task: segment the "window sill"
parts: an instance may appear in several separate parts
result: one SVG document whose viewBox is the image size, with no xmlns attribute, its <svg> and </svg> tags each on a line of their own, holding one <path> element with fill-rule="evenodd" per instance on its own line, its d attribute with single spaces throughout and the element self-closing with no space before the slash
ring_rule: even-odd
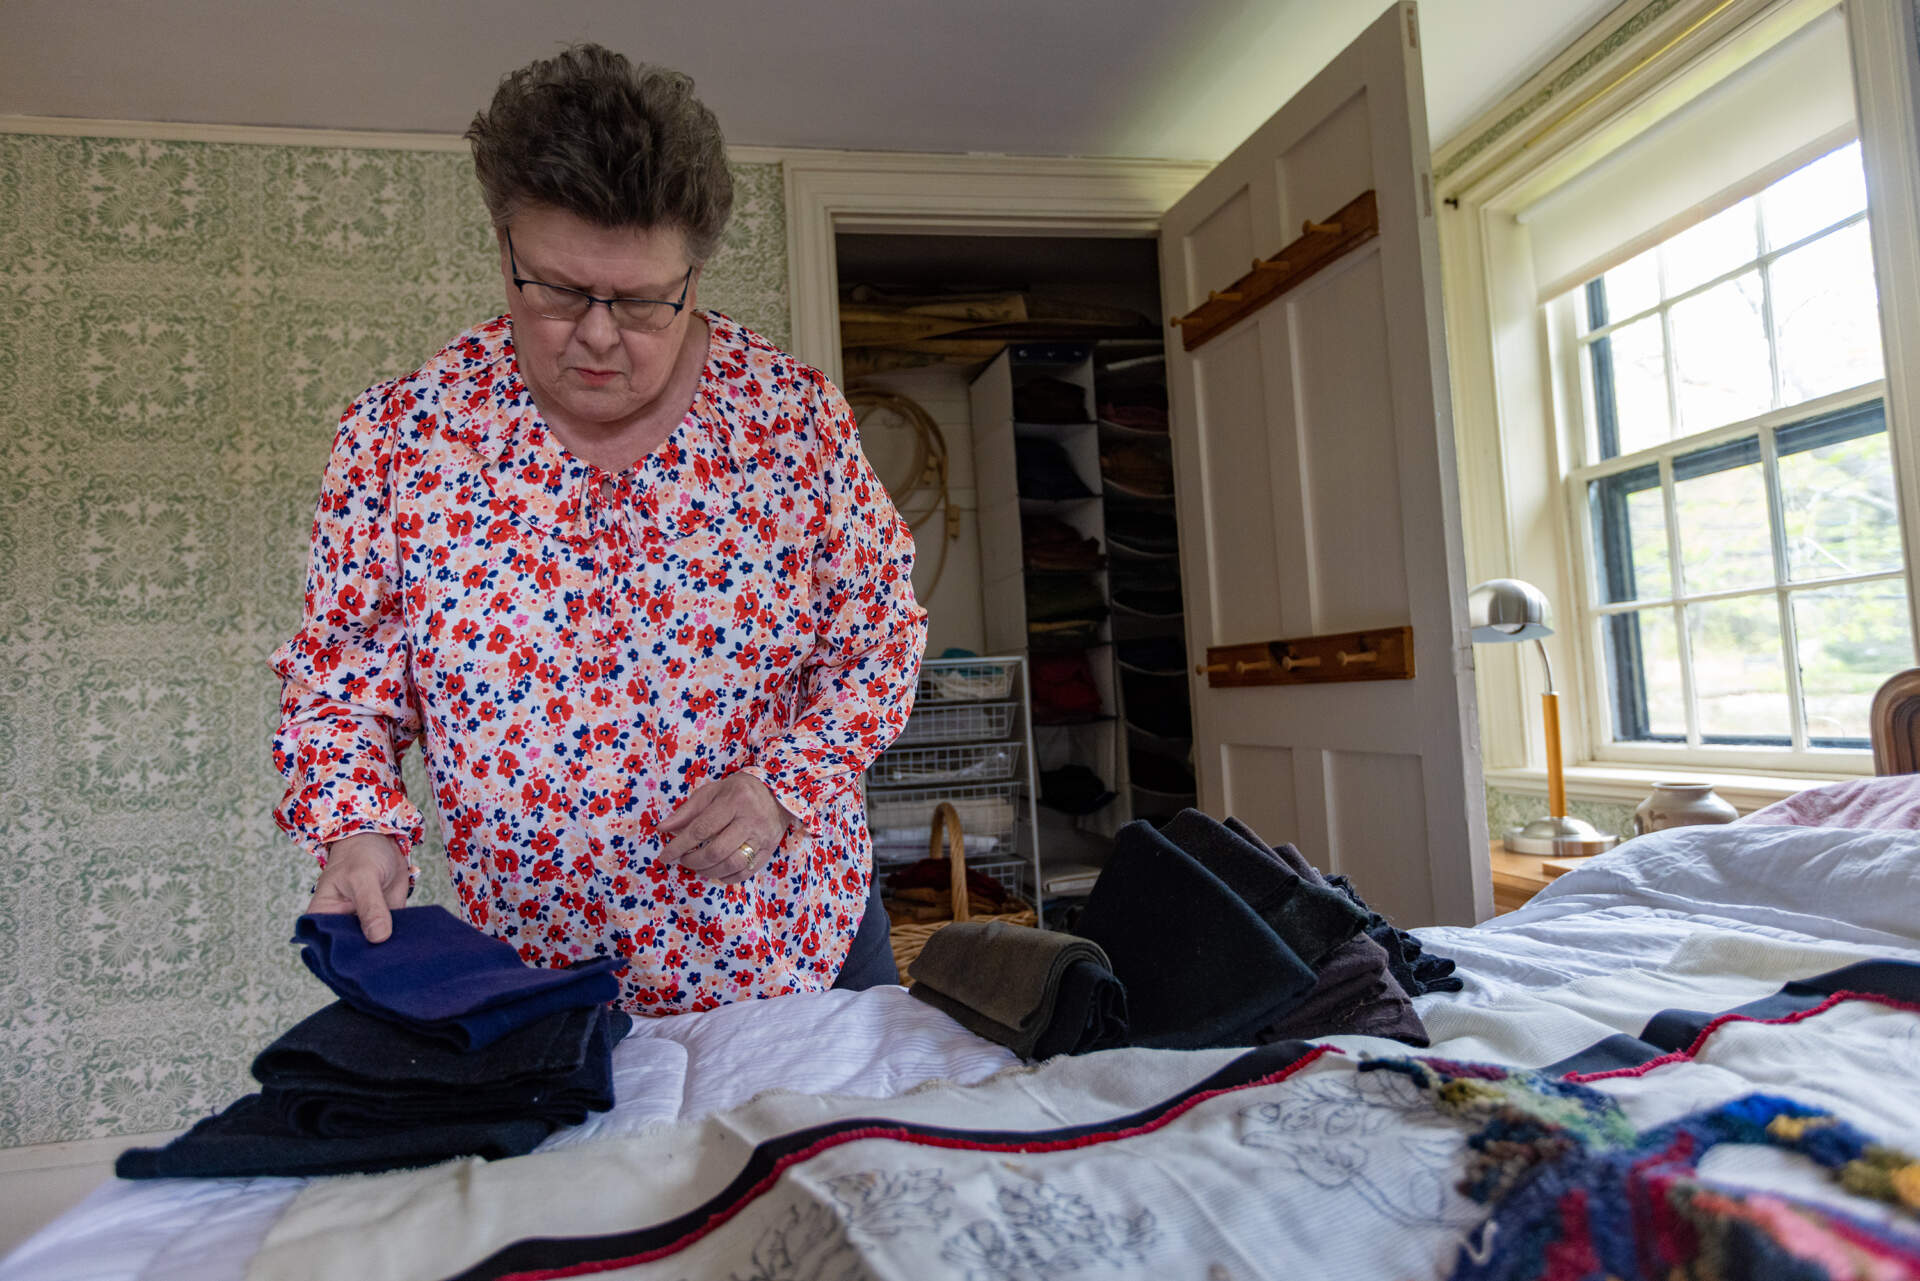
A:
<svg viewBox="0 0 1920 1281">
<path fill-rule="evenodd" d="M 1715 769 L 1657 767 L 1591 763 L 1564 769 L 1566 792 L 1573 799 L 1612 803 L 1637 803 L 1647 796 L 1656 782 L 1683 780 L 1706 783 L 1743 813 L 1758 809 L 1804 789 L 1858 775 L 1783 775 Z M 1486 785 L 1508 791 L 1545 795 L 1547 788 L 1544 768 L 1511 768 L 1485 771 Z"/>
</svg>

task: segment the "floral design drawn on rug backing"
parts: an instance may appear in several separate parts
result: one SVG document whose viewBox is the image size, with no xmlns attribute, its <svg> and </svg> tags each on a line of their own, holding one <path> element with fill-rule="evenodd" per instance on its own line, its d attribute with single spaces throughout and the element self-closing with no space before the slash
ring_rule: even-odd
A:
<svg viewBox="0 0 1920 1281">
<path fill-rule="evenodd" d="M 1462 1149 L 1459 1139 L 1443 1135 L 1400 1138 L 1399 1145 L 1414 1166 L 1410 1173 L 1394 1172 L 1395 1186 L 1384 1185 L 1382 1171 L 1367 1169 L 1374 1153 L 1358 1141 L 1379 1132 L 1391 1122 L 1412 1113 L 1432 1115 L 1430 1103 L 1403 1077 L 1384 1072 L 1343 1078 L 1324 1077 L 1302 1082 L 1299 1089 L 1283 1100 L 1255 1104 L 1238 1112 L 1241 1144 L 1276 1153 L 1290 1170 L 1326 1190 L 1349 1189 L 1379 1214 L 1401 1227 L 1436 1226 L 1465 1229 L 1481 1217 L 1452 1189 L 1454 1161 Z"/>
<path fill-rule="evenodd" d="M 950 1219 L 966 1216 L 956 1211 L 954 1187 L 936 1170 L 864 1171 L 825 1180 L 834 1202 L 808 1201 L 789 1205 L 761 1235 L 752 1252 L 749 1271 L 732 1273 L 733 1281 L 851 1281 L 873 1275 L 862 1259 L 862 1246 L 925 1236 L 931 1248 Z M 1153 1215 L 1145 1208 L 1130 1215 L 1102 1213 L 1083 1196 L 1035 1182 L 1013 1183 L 997 1179 L 990 1211 L 939 1242 L 941 1259 L 973 1281 L 1048 1281 L 1096 1268 L 1123 1269 L 1140 1266 L 1160 1237 Z"/>
</svg>

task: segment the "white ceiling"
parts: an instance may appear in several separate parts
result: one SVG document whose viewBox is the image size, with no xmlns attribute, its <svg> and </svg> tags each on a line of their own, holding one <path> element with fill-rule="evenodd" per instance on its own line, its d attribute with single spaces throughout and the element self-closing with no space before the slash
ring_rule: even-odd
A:
<svg viewBox="0 0 1920 1281">
<path fill-rule="evenodd" d="M 325 0 L 309 3 L 213 0 L 0 0 L 0 114 L 459 133 L 504 71 L 585 38 L 691 73 L 735 145 L 1214 159 L 1225 154 L 1386 6 L 1382 0 L 710 0 L 675 5 L 618 0 Z M 1448 139 L 1611 9 L 1614 0 L 1424 0 L 1421 18 L 1431 137 Z"/>
</svg>

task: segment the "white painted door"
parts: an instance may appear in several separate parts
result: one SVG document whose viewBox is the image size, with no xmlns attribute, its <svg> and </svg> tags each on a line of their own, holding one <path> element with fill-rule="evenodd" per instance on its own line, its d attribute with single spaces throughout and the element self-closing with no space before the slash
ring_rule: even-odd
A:
<svg viewBox="0 0 1920 1281">
<path fill-rule="evenodd" d="M 1190 660 L 1203 663 L 1208 647 L 1411 624 L 1415 678 L 1338 684 L 1217 689 L 1191 674 L 1201 806 L 1216 816 L 1237 815 L 1270 841 L 1292 841 L 1317 865 L 1351 875 L 1363 895 L 1398 924 L 1471 923 L 1492 911 L 1459 510 L 1415 5 L 1397 3 L 1164 216 L 1160 243 L 1163 301 L 1176 314 L 1197 306 L 1301 235 L 1304 220 L 1323 221 L 1369 188 L 1377 193 L 1379 235 L 1190 353 L 1173 330 L 1167 345 Z"/>
</svg>

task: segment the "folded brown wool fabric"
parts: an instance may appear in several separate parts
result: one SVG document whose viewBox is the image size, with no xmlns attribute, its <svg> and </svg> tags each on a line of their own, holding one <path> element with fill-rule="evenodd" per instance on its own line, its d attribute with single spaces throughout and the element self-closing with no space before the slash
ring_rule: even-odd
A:
<svg viewBox="0 0 1920 1281">
<path fill-rule="evenodd" d="M 957 922 L 935 931 L 909 968 L 915 997 L 942 1010 L 973 1032 L 1007 1046 L 1024 1059 L 1090 1051 L 1122 1043 L 1126 1029 L 1125 996 L 1102 949 L 1090 941 L 1063 933 L 996 922 Z"/>
<path fill-rule="evenodd" d="M 1023 558 L 1028 568 L 1038 570 L 1096 570 L 1106 562 L 1097 539 L 1083 535 L 1065 522 L 1050 516 L 1029 515 L 1021 517 Z"/>
<path fill-rule="evenodd" d="M 1308 1038 L 1342 1032 L 1381 1036 L 1424 1048 L 1430 1040 L 1406 992 L 1391 974 L 1385 949 L 1364 932 L 1336 948 L 1316 970 L 1316 985 L 1299 1005 L 1261 1033 L 1268 1040 Z M 1273 848 L 1236 817 L 1226 819 L 1226 828 L 1313 884 L 1329 888 L 1323 875 L 1289 843 Z"/>
</svg>

